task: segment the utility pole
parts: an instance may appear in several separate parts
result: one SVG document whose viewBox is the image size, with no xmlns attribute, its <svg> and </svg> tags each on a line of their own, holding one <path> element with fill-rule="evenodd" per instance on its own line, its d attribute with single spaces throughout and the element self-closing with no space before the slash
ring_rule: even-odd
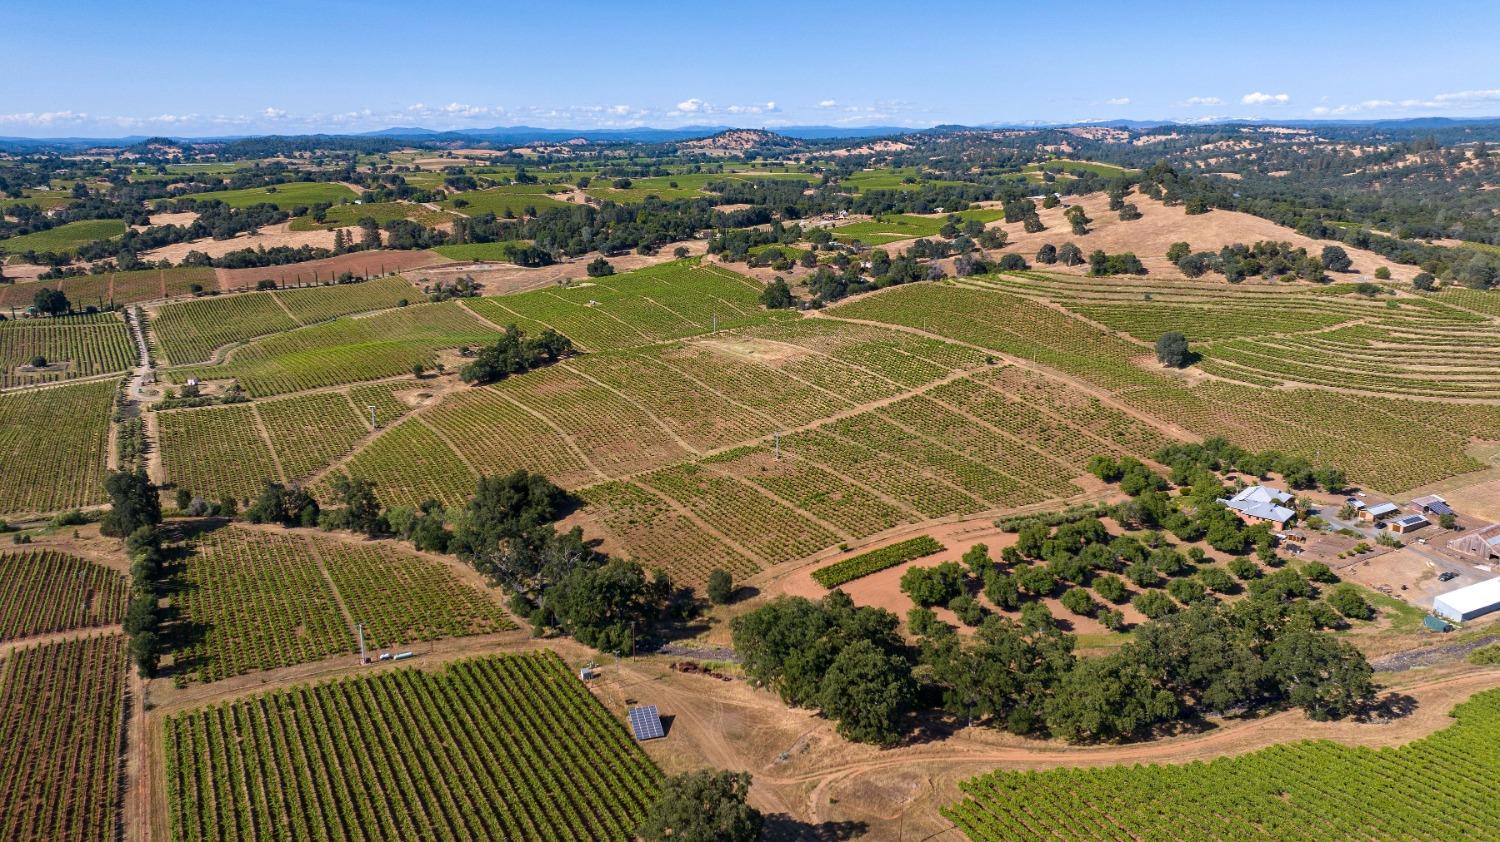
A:
<svg viewBox="0 0 1500 842">
<path fill-rule="evenodd" d="M 360 663 L 363 664 L 367 662 L 364 632 L 364 625 L 361 621 L 357 626 L 360 650 Z"/>
</svg>

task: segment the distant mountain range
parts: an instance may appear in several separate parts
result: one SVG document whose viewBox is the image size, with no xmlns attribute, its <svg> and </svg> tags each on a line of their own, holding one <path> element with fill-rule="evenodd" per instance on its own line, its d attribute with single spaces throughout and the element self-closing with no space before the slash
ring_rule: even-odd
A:
<svg viewBox="0 0 1500 842">
<path fill-rule="evenodd" d="M 845 127 L 821 125 L 775 127 L 772 131 L 782 136 L 802 140 L 854 139 L 918 133 L 938 133 L 967 130 L 1040 130 L 1091 127 L 1105 127 L 1139 131 L 1171 126 L 1200 127 L 1207 125 L 1270 125 L 1305 128 L 1321 126 L 1355 126 L 1398 129 L 1438 129 L 1466 125 L 1492 125 L 1500 123 L 1500 117 L 1460 118 L 1440 117 L 1419 117 L 1399 119 L 1361 120 L 1288 120 L 1238 119 L 1199 123 L 1165 120 L 1117 120 L 1059 123 L 1033 122 L 992 122 L 972 126 L 947 124 L 925 128 L 890 126 Z M 563 142 L 576 139 L 598 142 L 668 143 L 711 136 L 737 127 L 722 125 L 697 125 L 672 128 L 572 129 L 517 126 L 447 130 L 435 130 L 422 127 L 395 127 L 354 134 L 308 133 L 297 137 L 326 136 L 366 137 L 434 143 L 462 143 L 521 144 L 537 142 Z M 42 149 L 77 149 L 93 147 L 128 147 L 158 136 L 134 135 L 114 138 L 64 137 L 48 138 L 0 137 L 0 149 L 21 152 Z M 170 138 L 182 142 L 226 142 L 269 135 L 247 134 L 243 135 Z"/>
</svg>

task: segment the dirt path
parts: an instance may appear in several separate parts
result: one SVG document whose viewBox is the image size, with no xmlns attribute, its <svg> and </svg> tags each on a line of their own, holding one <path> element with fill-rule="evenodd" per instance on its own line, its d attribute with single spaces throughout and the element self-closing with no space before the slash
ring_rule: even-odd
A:
<svg viewBox="0 0 1500 842">
<path fill-rule="evenodd" d="M 118 624 L 108 625 L 92 626 L 18 638 L 0 642 L 0 660 L 18 650 L 55 643 L 83 639 L 100 635 L 124 633 L 122 627 Z"/>
</svg>

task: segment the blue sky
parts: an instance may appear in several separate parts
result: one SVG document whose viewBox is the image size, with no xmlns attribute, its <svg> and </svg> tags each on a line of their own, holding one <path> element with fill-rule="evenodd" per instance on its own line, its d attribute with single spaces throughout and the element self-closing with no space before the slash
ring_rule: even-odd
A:
<svg viewBox="0 0 1500 842">
<path fill-rule="evenodd" d="M 517 125 L 575 128 L 702 125 L 898 125 L 1115 119 L 1333 118 L 1500 116 L 1500 66 L 1492 56 L 1500 27 L 1500 3 L 1488 2 L 1175 2 L 891 2 L 760 4 L 701 2 L 499 2 L 457 3 L 358 1 L 0 0 L 0 31 L 6 34 L 0 73 L 0 135 L 30 136 L 361 131 L 399 125 L 440 129 Z"/>
</svg>

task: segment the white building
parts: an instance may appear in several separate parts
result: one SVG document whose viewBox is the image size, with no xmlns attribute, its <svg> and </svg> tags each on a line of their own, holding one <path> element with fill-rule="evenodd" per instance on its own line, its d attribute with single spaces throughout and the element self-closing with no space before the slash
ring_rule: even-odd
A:
<svg viewBox="0 0 1500 842">
<path fill-rule="evenodd" d="M 1283 505 L 1293 499 L 1289 493 L 1272 487 L 1255 485 L 1247 487 L 1232 497 L 1220 501 L 1248 524 L 1268 523 L 1278 530 L 1282 529 L 1296 514 L 1294 510 Z"/>
<path fill-rule="evenodd" d="M 1500 608 L 1500 576 L 1477 584 L 1457 589 L 1434 597 L 1433 612 L 1445 618 L 1456 621 L 1464 621 L 1485 615 Z"/>
</svg>

